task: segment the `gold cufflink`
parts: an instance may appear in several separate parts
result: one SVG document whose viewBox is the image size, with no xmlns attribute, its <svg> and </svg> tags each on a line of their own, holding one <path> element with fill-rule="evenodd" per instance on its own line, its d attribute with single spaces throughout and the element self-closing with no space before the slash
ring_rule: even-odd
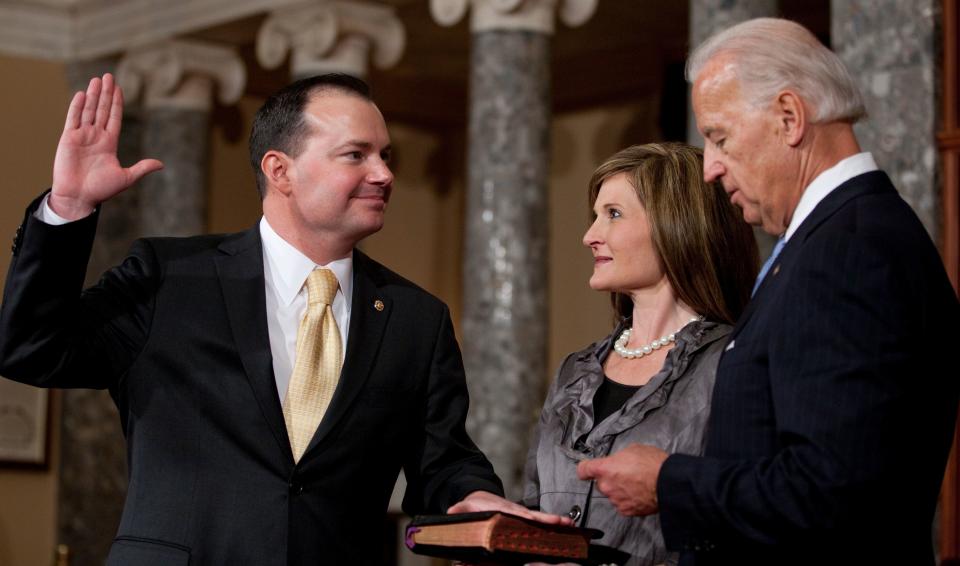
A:
<svg viewBox="0 0 960 566">
<path fill-rule="evenodd" d="M 378 311 L 383 311 L 384 309 L 384 303 L 380 300 L 375 300 L 374 303 L 374 308 Z"/>
</svg>

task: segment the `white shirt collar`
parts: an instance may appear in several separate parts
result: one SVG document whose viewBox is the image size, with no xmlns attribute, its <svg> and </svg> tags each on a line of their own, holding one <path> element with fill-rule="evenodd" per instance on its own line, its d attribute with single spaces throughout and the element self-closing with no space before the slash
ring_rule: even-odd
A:
<svg viewBox="0 0 960 566">
<path fill-rule="evenodd" d="M 262 217 L 259 226 L 264 256 L 268 266 L 266 276 L 271 278 L 280 299 L 284 305 L 289 306 L 300 292 L 310 272 L 319 267 L 328 268 L 336 275 L 340 288 L 338 292 L 342 293 L 348 311 L 352 305 L 352 254 L 348 257 L 332 261 L 325 265 L 319 266 L 276 233 L 265 217 Z"/>
<path fill-rule="evenodd" d="M 870 152 L 861 152 L 842 160 L 816 177 L 805 190 L 795 210 L 789 226 L 784 234 L 783 239 L 787 241 L 822 200 L 838 187 L 853 177 L 879 169 Z"/>
</svg>

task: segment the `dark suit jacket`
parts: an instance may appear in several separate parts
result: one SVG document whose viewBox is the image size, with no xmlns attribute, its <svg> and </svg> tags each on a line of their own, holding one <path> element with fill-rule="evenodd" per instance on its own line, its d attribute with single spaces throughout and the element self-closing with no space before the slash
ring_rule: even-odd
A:
<svg viewBox="0 0 960 566">
<path fill-rule="evenodd" d="M 952 357 L 957 346 L 958 304 L 939 257 L 924 229 L 883 172 L 871 172 L 851 179 L 821 201 L 788 242 L 737 325 L 718 367 L 705 458 L 675 455 L 665 461 L 657 485 L 663 532 L 669 548 L 685 551 L 681 564 L 933 564 L 931 525 L 960 399 L 960 381 Z"/>
<path fill-rule="evenodd" d="M 332 403 L 300 463 L 294 464 L 275 383 L 266 320 L 262 248 L 257 227 L 235 235 L 139 240 L 124 263 L 106 273 L 98 285 L 80 293 L 96 224 L 94 217 L 62 226 L 49 226 L 33 218 L 34 202 L 19 230 L 0 313 L 0 375 L 39 386 L 108 388 L 117 404 L 128 446 L 129 486 L 123 514 L 108 565 L 192 565 L 376 564 L 381 553 L 384 514 L 401 465 L 409 482 L 403 505 L 408 513 L 441 512 L 472 490 L 503 491 L 491 467 L 466 434 L 464 424 L 468 401 L 461 358 L 445 304 L 358 252 L 354 252 L 354 295 L 346 358 Z"/>
</svg>

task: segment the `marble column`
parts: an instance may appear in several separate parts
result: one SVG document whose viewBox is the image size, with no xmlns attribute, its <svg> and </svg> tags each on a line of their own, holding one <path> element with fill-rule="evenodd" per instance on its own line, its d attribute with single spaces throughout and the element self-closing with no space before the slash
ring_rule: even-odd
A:
<svg viewBox="0 0 960 566">
<path fill-rule="evenodd" d="M 121 61 L 118 70 L 118 81 L 124 89 L 127 103 L 134 102 L 142 93 L 144 110 L 143 154 L 161 160 L 165 168 L 146 177 L 139 192 L 139 203 L 142 233 L 146 235 L 181 236 L 202 233 L 206 230 L 207 165 L 209 122 L 214 86 L 218 85 L 220 103 L 229 104 L 239 100 L 245 84 L 245 68 L 239 56 L 229 49 L 192 41 L 177 40 L 131 52 Z"/>
<path fill-rule="evenodd" d="M 778 13 L 778 0 L 690 0 L 689 13 L 689 35 L 691 51 L 712 35 L 743 21 L 759 17 L 775 17 Z M 696 128 L 696 121 L 688 102 L 688 110 L 687 138 L 690 143 L 703 147 L 703 140 Z"/>
<path fill-rule="evenodd" d="M 891 0 L 831 0 L 831 43 L 853 75 L 863 94 L 868 116 L 854 127 L 862 149 L 873 153 L 879 167 L 887 172 L 903 198 L 910 204 L 935 242 L 939 242 L 942 219 L 940 192 L 940 158 L 936 144 L 942 73 L 940 67 L 938 39 L 941 3 L 934 0 L 918 0 L 908 3 Z M 938 540 L 939 518 L 932 525 L 934 540 Z M 941 546 L 935 543 L 934 548 L 939 551 Z"/>
<path fill-rule="evenodd" d="M 522 488 L 522 473 L 530 430 L 539 412 L 547 379 L 548 298 L 547 269 L 549 149 L 551 119 L 550 78 L 551 42 L 556 8 L 567 23 L 574 26 L 587 20 L 596 8 L 596 1 L 519 1 L 473 0 L 467 172 L 468 180 L 463 309 L 462 342 L 471 400 L 467 429 L 492 462 L 504 482 L 508 497 L 518 497 Z M 467 1 L 432 0 L 431 6 L 435 19 L 442 24 L 456 23 L 470 7 Z"/>
<path fill-rule="evenodd" d="M 334 0 L 323 3 L 312 2 L 283 9 L 273 12 L 259 29 L 256 44 L 257 61 L 267 69 L 279 67 L 290 54 L 290 73 L 293 80 L 334 72 L 365 78 L 368 72 L 368 61 L 372 60 L 378 68 L 389 68 L 398 62 L 405 47 L 405 29 L 392 7 L 356 0 Z"/>
<path fill-rule="evenodd" d="M 116 408 L 108 393 L 100 390 L 73 389 L 62 391 L 60 458 L 58 497 L 57 543 L 68 545 L 72 566 L 103 564 L 118 525 L 126 490 L 127 476 L 124 441 Z M 102 205 L 97 232 L 87 272 L 87 284 L 93 284 L 106 269 L 121 262 L 132 241 L 139 233 L 138 186 L 133 187 Z M 131 107 L 125 110 L 118 151 L 121 163 L 128 165 L 140 159 L 141 116 L 138 108 Z M 115 71 L 116 63 L 111 58 L 69 63 L 66 68 L 68 82 L 72 91 L 84 90 L 90 78 Z"/>
<path fill-rule="evenodd" d="M 778 0 L 690 0 L 690 35 L 691 47 L 696 46 L 713 34 L 743 21 L 759 17 L 775 17 L 778 13 Z"/>
<path fill-rule="evenodd" d="M 778 15 L 778 0 L 690 0 L 690 29 L 689 33 L 691 50 L 715 33 L 741 22 L 758 17 L 774 17 Z M 777 239 L 755 226 L 754 232 L 760 252 L 760 257 L 764 259 L 769 256 Z M 696 122 L 688 97 L 687 141 L 692 144 L 703 148 L 704 141 L 697 129 Z"/>
<path fill-rule="evenodd" d="M 872 152 L 879 166 L 888 173 L 903 197 L 913 208 L 936 242 L 941 228 L 939 160 L 936 144 L 937 118 L 941 75 L 938 58 L 940 3 L 934 0 L 917 0 L 907 3 L 896 0 L 832 0 L 831 5 L 831 43 L 861 87 L 869 117 L 854 127 L 862 148 Z"/>
</svg>

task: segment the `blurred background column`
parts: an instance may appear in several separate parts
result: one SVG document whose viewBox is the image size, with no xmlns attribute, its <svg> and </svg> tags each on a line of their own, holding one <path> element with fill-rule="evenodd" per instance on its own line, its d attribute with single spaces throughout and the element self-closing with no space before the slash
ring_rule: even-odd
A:
<svg viewBox="0 0 960 566">
<path fill-rule="evenodd" d="M 778 17 L 778 0 L 689 0 L 689 34 L 691 51 L 712 35 L 743 21 L 759 17 Z M 692 107 L 688 107 L 687 138 L 689 143 L 702 147 L 703 140 L 696 127 L 696 121 L 692 112 Z"/>
<path fill-rule="evenodd" d="M 213 104 L 214 87 L 218 85 L 219 99 L 224 105 L 236 102 L 243 93 L 246 75 L 244 64 L 232 49 L 197 41 L 171 40 L 145 49 L 130 51 L 118 65 L 118 82 L 123 87 L 127 104 L 133 104 L 139 96 L 143 96 L 143 155 L 162 160 L 165 168 L 144 178 L 139 194 L 141 232 L 147 236 L 183 236 L 206 232 L 207 176 L 210 114 Z"/>
<path fill-rule="evenodd" d="M 852 73 L 864 97 L 868 118 L 854 127 L 863 151 L 871 151 L 879 167 L 886 171 L 901 195 L 918 215 L 934 242 L 942 245 L 941 166 L 936 135 L 940 126 L 938 113 L 942 88 L 938 38 L 941 2 L 933 0 L 917 0 L 907 3 L 890 0 L 831 0 L 831 32 L 833 47 Z M 941 509 L 940 505 L 933 526 L 939 565 L 941 552 L 952 553 L 944 544 L 939 530 Z M 944 532 L 948 539 L 956 540 L 956 534 Z M 947 503 L 955 513 L 955 499 Z"/>
<path fill-rule="evenodd" d="M 272 13 L 258 30 L 256 45 L 257 60 L 265 69 L 279 68 L 290 57 L 291 81 L 326 73 L 336 72 L 366 79 L 370 59 L 378 69 L 389 68 L 398 62 L 403 53 L 406 41 L 405 29 L 392 7 L 361 1 L 334 0 L 326 3 L 301 5 L 278 10 Z"/>
<path fill-rule="evenodd" d="M 588 20 L 596 8 L 596 0 L 431 0 L 432 16 L 442 25 L 456 24 L 472 7 L 467 174 L 468 178 L 465 245 L 462 343 L 471 398 L 468 427 L 473 438 L 492 461 L 511 499 L 519 496 L 530 428 L 539 412 L 546 376 L 549 289 L 547 283 L 548 193 L 551 111 L 551 39 L 557 10 L 566 24 L 576 26 Z"/>
<path fill-rule="evenodd" d="M 938 241 L 941 221 L 938 153 L 936 143 L 940 73 L 938 61 L 938 27 L 940 3 L 934 0 L 916 0 L 906 3 L 895 0 L 832 0 L 831 5 L 831 31 L 833 47 L 851 71 L 864 96 L 869 119 L 854 126 L 862 148 L 873 153 L 878 165 L 888 173 L 900 193 L 921 219 L 934 241 Z"/>
</svg>

